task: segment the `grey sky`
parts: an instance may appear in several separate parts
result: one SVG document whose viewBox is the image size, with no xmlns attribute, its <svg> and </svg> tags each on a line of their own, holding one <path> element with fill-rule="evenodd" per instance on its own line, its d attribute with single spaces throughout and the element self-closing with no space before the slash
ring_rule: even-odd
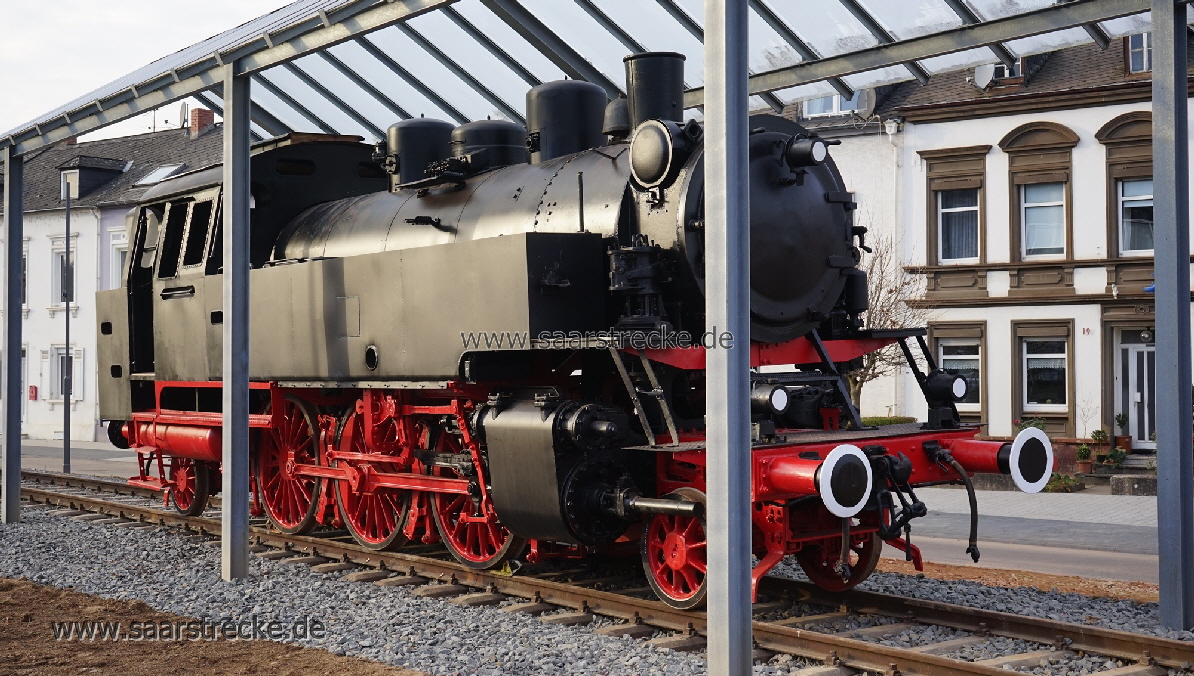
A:
<svg viewBox="0 0 1194 676">
<path fill-rule="evenodd" d="M 290 3 L 286 0 L 201 0 L 194 2 L 167 0 L 0 0 L 0 26 L 7 28 L 0 42 L 0 134 L 155 60 Z M 105 136 L 146 132 L 153 120 L 143 115 L 99 132 Z M 177 122 L 178 105 L 171 105 L 160 111 L 158 121 Z"/>
</svg>

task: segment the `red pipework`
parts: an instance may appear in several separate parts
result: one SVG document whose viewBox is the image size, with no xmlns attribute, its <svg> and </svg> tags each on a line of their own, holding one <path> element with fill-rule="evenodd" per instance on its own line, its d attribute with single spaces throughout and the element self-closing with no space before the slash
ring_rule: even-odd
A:
<svg viewBox="0 0 1194 676">
<path fill-rule="evenodd" d="M 817 495 L 817 472 L 822 463 L 822 459 L 806 459 L 798 457 L 788 456 L 773 459 L 768 465 L 764 478 L 770 487 L 772 492 L 779 493 L 802 495 Z"/>
<path fill-rule="evenodd" d="M 1006 446 L 1010 449 L 1010 444 L 999 441 L 990 441 L 971 439 L 950 439 L 946 438 L 940 442 L 965 469 L 969 473 L 1008 473 L 1007 466 L 1001 468 L 999 460 L 1000 451 Z"/>
<path fill-rule="evenodd" d="M 782 343 L 750 343 L 751 366 L 784 365 L 805 365 L 820 364 L 821 360 L 811 343 L 804 336 Z M 823 343 L 830 358 L 835 362 L 847 362 L 895 343 L 897 338 L 867 338 L 844 340 L 827 340 Z M 687 370 L 698 370 L 705 369 L 706 348 L 698 347 L 683 348 L 647 349 L 641 351 L 651 360 Z"/>
<path fill-rule="evenodd" d="M 160 424 L 141 422 L 139 426 L 137 440 L 141 445 L 155 447 L 164 454 L 217 463 L 222 460 L 221 430 L 218 428 Z"/>
</svg>

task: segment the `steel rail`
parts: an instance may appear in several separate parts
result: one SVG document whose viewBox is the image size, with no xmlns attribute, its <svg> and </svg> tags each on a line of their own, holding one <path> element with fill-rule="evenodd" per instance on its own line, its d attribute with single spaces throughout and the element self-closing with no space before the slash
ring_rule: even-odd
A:
<svg viewBox="0 0 1194 676">
<path fill-rule="evenodd" d="M 1194 643 L 1158 637 L 859 590 L 838 594 L 827 592 L 807 582 L 767 576 L 759 590 L 769 597 L 832 607 L 848 608 L 858 613 L 893 617 L 984 634 L 1008 637 L 1126 660 L 1177 668 L 1194 661 Z M 598 614 L 673 631 L 705 633 L 707 616 L 705 612 L 676 610 L 661 602 L 582 586 L 586 579 L 572 583 L 471 569 L 456 562 L 408 552 L 374 552 L 345 541 L 317 536 L 290 536 L 259 526 L 250 528 L 250 538 L 259 545 L 448 582 Z M 755 620 L 752 627 L 755 641 L 762 648 L 867 671 L 938 676 L 961 673 L 1000 676 L 1007 673 L 1005 669 L 769 622 Z M 220 533 L 219 518 L 184 516 L 173 511 L 24 486 L 22 496 L 37 503 L 91 511 L 159 525 L 176 526 L 214 536 Z M 132 496 L 157 497 L 157 492 L 112 481 L 25 470 L 23 478 L 63 487 L 121 491 Z"/>
</svg>

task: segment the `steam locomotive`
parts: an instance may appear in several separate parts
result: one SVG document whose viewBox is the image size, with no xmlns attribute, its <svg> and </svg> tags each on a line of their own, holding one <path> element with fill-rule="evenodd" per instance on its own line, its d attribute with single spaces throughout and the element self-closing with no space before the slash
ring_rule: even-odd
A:
<svg viewBox="0 0 1194 676">
<path fill-rule="evenodd" d="M 604 553 L 638 553 L 655 594 L 673 607 L 696 608 L 705 599 L 705 353 L 729 339 L 704 321 L 703 126 L 683 117 L 683 55 L 653 52 L 626 57 L 627 96 L 610 102 L 599 87 L 579 80 L 545 83 L 527 93 L 527 127 L 486 119 L 458 126 L 423 118 L 400 121 L 374 149 L 356 137 L 292 134 L 255 145 L 251 157 L 251 400 L 253 512 L 284 533 L 301 534 L 322 526 L 346 529 L 364 547 L 378 550 L 439 542 L 462 564 L 478 568 Z M 966 395 L 966 380 L 937 368 L 920 329 L 866 331 L 859 317 L 868 307 L 866 275 L 859 267 L 867 231 L 851 222 L 855 204 L 827 150 L 831 144 L 781 116 L 754 115 L 749 140 L 751 321 L 752 497 L 755 585 L 777 562 L 792 554 L 814 583 L 831 590 L 849 589 L 873 572 L 885 541 L 921 564 L 908 524 L 927 510 L 915 487 L 968 481 L 974 472 L 1002 472 L 1029 493 L 1042 490 L 1054 462 L 1045 435 L 1029 428 L 1010 443 L 974 439 L 979 429 L 961 425 L 954 403 Z M 129 482 L 158 490 L 181 512 L 199 515 L 218 486 L 221 456 L 222 250 L 221 169 L 215 166 L 171 178 L 150 189 L 127 219 L 130 250 L 122 288 L 97 293 L 102 411 L 113 444 L 136 451 L 141 469 Z M 863 355 L 899 343 L 930 408 L 927 423 L 866 427 L 849 398 L 841 373 Z"/>
</svg>

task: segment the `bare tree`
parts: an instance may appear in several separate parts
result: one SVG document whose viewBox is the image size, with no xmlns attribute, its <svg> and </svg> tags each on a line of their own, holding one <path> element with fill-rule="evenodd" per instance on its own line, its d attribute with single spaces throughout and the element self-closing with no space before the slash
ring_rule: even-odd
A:
<svg viewBox="0 0 1194 676">
<path fill-rule="evenodd" d="M 892 236 L 878 234 L 871 242 L 873 252 L 866 256 L 864 268 L 868 275 L 869 309 L 864 315 L 864 328 L 874 330 L 907 328 L 925 326 L 934 314 L 924 301 L 924 276 L 908 273 L 902 265 L 899 242 Z M 879 378 L 898 373 L 906 363 L 898 344 L 883 349 L 866 354 L 860 360 L 862 365 L 846 374 L 852 400 L 855 406 L 860 406 L 863 387 L 868 383 Z"/>
</svg>

